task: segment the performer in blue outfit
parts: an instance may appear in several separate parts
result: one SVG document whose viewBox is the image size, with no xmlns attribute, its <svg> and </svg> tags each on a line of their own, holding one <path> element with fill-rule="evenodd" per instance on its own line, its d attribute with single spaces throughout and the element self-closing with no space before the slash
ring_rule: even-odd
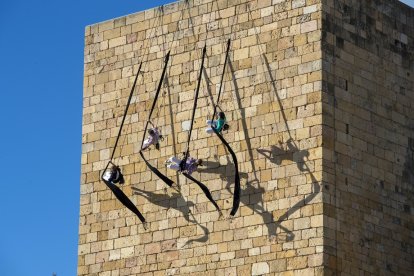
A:
<svg viewBox="0 0 414 276">
<path fill-rule="evenodd" d="M 208 127 L 206 130 L 206 132 L 210 134 L 214 132 L 212 128 L 216 129 L 219 133 L 222 131 L 226 123 L 226 118 L 224 112 L 219 112 L 217 116 L 217 120 L 212 120 L 214 121 L 208 120 L 206 122 L 208 126 Z"/>
</svg>

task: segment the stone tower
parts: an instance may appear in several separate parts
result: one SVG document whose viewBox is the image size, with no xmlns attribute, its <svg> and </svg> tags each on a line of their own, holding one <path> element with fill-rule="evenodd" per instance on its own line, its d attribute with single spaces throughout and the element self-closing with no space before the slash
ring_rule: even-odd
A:
<svg viewBox="0 0 414 276">
<path fill-rule="evenodd" d="M 78 275 L 384 275 L 414 275 L 414 10 L 396 0 L 198 0 L 178 2 L 86 27 L 85 50 L 82 169 L 80 210 Z M 221 217 L 199 188 L 181 175 L 164 168 L 165 159 L 185 151 L 203 45 L 207 52 L 189 154 L 203 159 L 207 165 L 192 175 L 208 186 L 225 216 Z M 231 39 L 231 49 L 219 106 L 226 113 L 230 129 L 224 136 L 236 153 L 241 177 L 241 205 L 233 219 L 227 218 L 233 201 L 234 167 L 228 152 L 217 137 L 205 133 L 205 120 L 211 116 L 220 81 L 227 39 Z M 143 66 L 128 113 L 114 161 L 122 168 L 126 182 L 121 188 L 148 220 L 147 231 L 135 215 L 118 202 L 110 190 L 99 179 L 110 157 L 130 91 L 140 62 Z M 144 128 L 163 66 L 163 58 L 170 49 L 171 56 L 153 120 L 166 136 L 159 151 L 152 149 L 145 153 L 150 163 L 180 185 L 180 190 L 169 188 L 149 170 L 139 155 Z"/>
</svg>

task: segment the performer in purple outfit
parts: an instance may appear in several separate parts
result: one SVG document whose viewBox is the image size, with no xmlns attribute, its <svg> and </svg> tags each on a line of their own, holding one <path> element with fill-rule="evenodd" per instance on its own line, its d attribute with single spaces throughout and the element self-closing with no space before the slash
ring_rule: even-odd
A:
<svg viewBox="0 0 414 276">
<path fill-rule="evenodd" d="M 185 164 L 184 165 L 184 169 L 183 171 L 190 175 L 195 171 L 197 170 L 198 166 L 201 166 L 202 164 L 202 160 L 200 159 L 196 159 L 192 157 L 188 157 Z M 182 161 L 182 160 L 174 156 L 172 156 L 165 162 L 167 167 L 167 168 L 178 171 L 179 169 L 180 171 L 180 164 Z"/>
</svg>

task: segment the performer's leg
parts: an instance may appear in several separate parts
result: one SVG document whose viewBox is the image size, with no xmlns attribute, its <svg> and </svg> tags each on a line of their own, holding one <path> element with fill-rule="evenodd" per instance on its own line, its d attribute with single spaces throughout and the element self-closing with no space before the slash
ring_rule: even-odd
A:
<svg viewBox="0 0 414 276">
<path fill-rule="evenodd" d="M 179 164 L 173 163 L 169 163 L 168 165 L 167 163 L 167 168 L 170 169 L 178 171 L 180 168 Z"/>
</svg>

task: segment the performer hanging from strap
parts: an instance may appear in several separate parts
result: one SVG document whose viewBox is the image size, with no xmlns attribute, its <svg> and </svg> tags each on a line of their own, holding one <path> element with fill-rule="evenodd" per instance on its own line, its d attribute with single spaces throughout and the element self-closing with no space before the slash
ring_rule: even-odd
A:
<svg viewBox="0 0 414 276">
<path fill-rule="evenodd" d="M 160 149 L 159 140 L 163 141 L 164 137 L 162 136 L 160 131 L 159 128 L 154 126 L 151 121 L 149 123 L 151 124 L 152 128 L 148 130 L 148 132 L 149 136 L 143 142 L 142 150 L 144 150 L 148 149 L 151 145 L 155 145 L 155 147 L 158 151 Z"/>
<path fill-rule="evenodd" d="M 150 170 L 154 173 L 171 188 L 174 182 L 166 176 L 161 173 L 157 168 L 152 165 L 148 161 L 145 157 L 143 151 L 147 148 L 153 143 L 158 150 L 160 146 L 157 146 L 158 140 L 163 139 L 160 135 L 159 129 L 155 128 L 151 121 L 151 117 L 155 107 L 159 94 L 161 90 L 163 81 L 165 77 L 166 70 L 170 55 L 170 50 L 166 56 L 164 60 L 164 67 L 158 85 L 152 106 L 149 113 L 147 122 L 145 126 L 143 137 L 143 142 L 139 153 L 146 164 Z M 147 132 L 151 135 L 147 138 L 149 139 L 144 140 L 149 124 L 153 127 Z"/>
<path fill-rule="evenodd" d="M 187 148 L 184 154 L 184 158 L 181 160 L 176 157 L 170 158 L 172 165 L 171 163 L 170 169 L 175 169 L 180 171 L 184 176 L 192 181 L 198 185 L 202 190 L 206 196 L 215 207 L 221 216 L 221 211 L 219 207 L 213 198 L 209 190 L 206 185 L 192 177 L 191 175 L 197 168 L 203 162 L 199 159 L 195 159 L 189 156 L 189 148 L 191 140 L 191 134 L 193 129 L 195 113 L 197 106 L 198 97 L 200 88 L 201 81 L 206 52 L 206 46 L 204 46 L 202 54 L 202 58 L 201 62 L 200 71 L 198 77 L 197 86 L 195 92 L 194 102 L 191 123 L 187 143 Z"/>
<path fill-rule="evenodd" d="M 219 112 L 217 123 L 217 127 L 212 127 L 211 129 L 217 136 L 227 148 L 232 157 L 235 168 L 234 192 L 233 201 L 233 206 L 230 215 L 233 216 L 235 215 L 239 207 L 240 201 L 240 178 L 238 168 L 238 162 L 237 157 L 233 150 L 226 140 L 222 137 L 221 130 L 223 129 L 227 130 L 228 126 L 225 122 L 225 116 L 223 112 Z M 213 116 L 211 121 L 213 121 L 214 117 L 219 106 L 220 99 L 223 83 L 225 72 L 227 62 L 230 48 L 230 38 L 227 43 L 226 55 L 222 74 L 216 103 L 214 106 Z M 223 126 L 220 130 L 219 126 L 221 126 L 220 122 L 220 118 L 224 118 Z"/>
<path fill-rule="evenodd" d="M 131 101 L 136 85 L 138 77 L 140 73 L 142 66 L 142 62 L 141 62 L 132 87 L 124 113 L 120 127 L 118 133 L 110 160 L 103 171 L 101 177 L 102 180 L 105 184 L 112 192 L 119 201 L 127 208 L 136 215 L 143 224 L 143 225 L 146 230 L 146 220 L 134 204 L 115 183 L 123 184 L 125 182 L 123 176 L 119 167 L 115 165 L 112 161 L 114 157 L 125 120 Z M 107 168 L 111 165 L 110 169 Z"/>
<path fill-rule="evenodd" d="M 213 127 L 217 132 L 221 133 L 223 129 L 224 130 L 228 130 L 229 127 L 227 123 L 226 122 L 226 117 L 224 112 L 219 112 L 217 116 L 217 120 L 207 120 L 206 122 L 208 126 L 206 129 L 206 133 L 210 133 L 208 134 L 214 133 Z"/>
<path fill-rule="evenodd" d="M 124 178 L 119 167 L 113 164 L 111 168 L 109 170 L 107 169 L 104 173 L 102 177 L 103 180 L 107 181 L 112 184 L 115 185 L 116 183 L 123 184 L 125 183 Z"/>
<path fill-rule="evenodd" d="M 190 175 L 195 171 L 196 171 L 199 166 L 202 166 L 202 159 L 197 159 L 188 156 L 185 162 L 182 160 L 174 156 L 173 156 L 166 160 L 166 167 L 173 170 L 177 171 L 181 171 L 182 173 L 186 173 Z"/>
</svg>

